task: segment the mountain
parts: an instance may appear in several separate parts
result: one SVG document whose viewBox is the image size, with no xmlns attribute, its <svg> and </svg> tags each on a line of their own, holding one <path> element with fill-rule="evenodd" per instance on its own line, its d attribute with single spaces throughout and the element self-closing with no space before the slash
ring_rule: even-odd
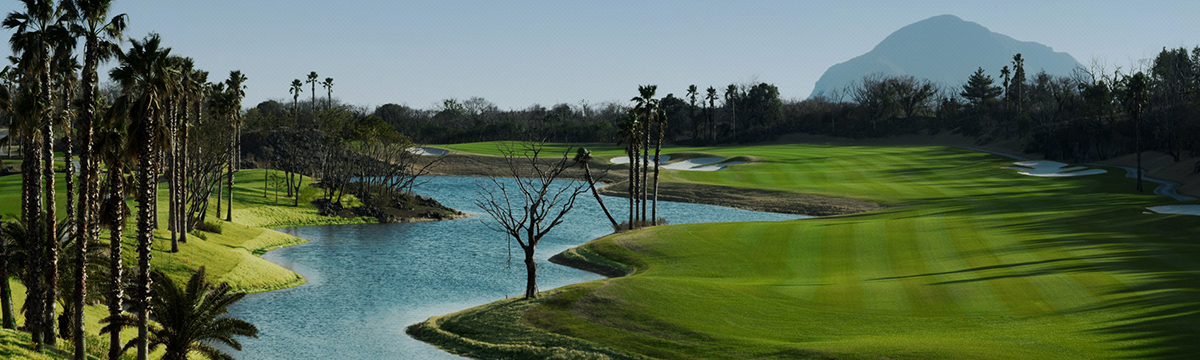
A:
<svg viewBox="0 0 1200 360">
<path fill-rule="evenodd" d="M 977 23 L 965 21 L 953 15 L 940 15 L 911 24 L 892 33 L 868 53 L 830 67 L 818 80 L 811 96 L 819 95 L 855 82 L 872 73 L 880 73 L 891 76 L 900 75 L 911 75 L 919 79 L 928 79 L 945 86 L 960 87 L 977 68 L 982 67 L 986 74 L 999 79 L 1001 67 L 1011 64 L 1013 55 L 1020 53 L 1025 60 L 1026 81 L 1042 70 L 1052 75 L 1069 75 L 1079 64 L 1071 55 L 1061 52 L 1054 52 L 1052 48 L 1035 42 L 1022 42 L 1005 35 L 996 33 Z"/>
</svg>

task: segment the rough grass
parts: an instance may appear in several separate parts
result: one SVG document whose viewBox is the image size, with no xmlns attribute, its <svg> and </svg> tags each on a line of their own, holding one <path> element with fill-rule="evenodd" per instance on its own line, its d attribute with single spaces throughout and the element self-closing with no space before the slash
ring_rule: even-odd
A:
<svg viewBox="0 0 1200 360">
<path fill-rule="evenodd" d="M 268 197 L 263 197 L 263 170 L 242 170 L 235 175 L 233 213 L 233 222 L 224 222 L 225 211 L 217 212 L 215 197 L 210 203 L 207 221 L 222 225 L 222 234 L 204 233 L 204 238 L 189 235 L 187 244 L 181 244 L 179 253 L 170 253 L 170 232 L 166 230 L 169 198 L 166 183 L 160 184 L 158 208 L 161 229 L 155 230 L 155 239 L 152 248 L 152 267 L 163 271 L 178 282 L 185 282 L 194 270 L 203 265 L 212 279 L 229 283 L 238 292 L 261 292 L 301 285 L 305 279 L 287 269 L 263 259 L 260 255 L 272 249 L 302 243 L 304 240 L 273 230 L 281 227 L 359 223 L 371 221 L 364 218 L 343 218 L 321 217 L 308 201 L 321 195 L 321 189 L 311 187 L 307 177 L 299 205 L 293 208 L 291 199 L 280 198 L 276 202 L 273 188 L 268 189 Z M 0 177 L 0 214 L 4 214 L 6 220 L 16 218 L 20 211 L 20 174 Z M 136 267 L 136 219 L 130 217 L 123 238 L 123 254 L 127 272 Z M 99 320 L 107 316 L 107 307 L 91 305 L 86 312 L 86 325 L 91 341 L 99 344 Z M 58 174 L 56 193 L 59 217 L 65 217 L 65 188 L 64 174 Z M 0 339 L 0 356 L 6 352 L 18 353 L 21 342 L 10 342 Z M 24 302 L 24 287 L 14 280 L 14 305 Z M 102 345 L 92 345 L 89 351 L 100 354 L 107 345 L 106 339 Z M 109 237 L 108 231 L 102 231 L 101 238 L 107 244 Z M 131 338 L 135 331 L 125 330 L 124 338 Z M 136 209 L 136 202 L 129 201 L 130 209 Z M 67 345 L 60 341 L 60 347 Z"/>
<path fill-rule="evenodd" d="M 674 225 L 613 235 L 589 243 L 565 255 L 611 267 L 613 261 L 633 267 L 633 275 L 568 286 L 557 290 L 523 312 L 524 325 L 654 358 L 683 359 L 695 358 L 978 359 L 1046 358 L 1079 359 L 1116 358 L 1188 359 L 1200 352 L 1199 247 L 1194 241 L 1200 222 L 1195 216 L 1142 214 L 1144 207 L 1174 202 L 1167 198 L 1133 192 L 1134 183 L 1119 172 L 1074 178 L 1034 178 L 1003 169 L 1011 161 L 987 154 L 942 147 L 847 147 L 780 145 L 704 149 L 723 156 L 753 156 L 761 161 L 716 172 L 673 172 L 670 181 L 852 197 L 896 206 L 876 212 L 797 221 Z M 454 334 L 486 342 L 507 341 L 490 311 L 501 302 L 438 318 L 441 329 L 471 329 Z"/>
</svg>

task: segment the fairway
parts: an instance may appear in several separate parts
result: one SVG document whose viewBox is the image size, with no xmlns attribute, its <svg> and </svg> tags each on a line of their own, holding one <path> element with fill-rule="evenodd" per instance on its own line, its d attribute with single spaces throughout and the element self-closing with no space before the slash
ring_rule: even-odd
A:
<svg viewBox="0 0 1200 360">
<path fill-rule="evenodd" d="M 555 295 L 524 311 L 523 320 L 538 328 L 654 358 L 964 358 L 987 359 L 1028 358 L 1190 358 L 1200 351 L 1200 251 L 1194 236 L 1200 228 L 1200 217 L 1181 215 L 1142 214 L 1147 206 L 1179 203 L 1169 198 L 1134 192 L 1134 182 L 1112 167 L 1104 174 L 1065 178 L 1034 178 L 1006 169 L 1013 161 L 981 152 L 941 147 L 841 147 L 802 145 L 669 149 L 662 152 L 701 151 L 724 157 L 753 156 L 760 161 L 713 172 L 663 171 L 664 180 L 857 198 L 890 206 L 878 212 L 796 221 L 675 225 L 609 236 L 584 245 L 587 250 L 635 267 L 633 275 L 570 286 L 548 292 Z M 439 318 L 443 329 L 488 326 L 484 315 L 470 311 Z M 488 340 L 499 345 L 509 341 L 502 337 Z"/>
</svg>

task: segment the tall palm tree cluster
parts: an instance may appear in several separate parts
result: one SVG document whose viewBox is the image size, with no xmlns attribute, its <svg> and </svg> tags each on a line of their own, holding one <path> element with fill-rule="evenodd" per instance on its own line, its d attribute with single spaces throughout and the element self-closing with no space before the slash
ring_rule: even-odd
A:
<svg viewBox="0 0 1200 360">
<path fill-rule="evenodd" d="M 119 359 L 129 348 L 137 348 L 137 359 L 146 359 L 151 342 L 179 345 L 178 330 L 169 326 L 150 327 L 151 319 L 163 323 L 151 310 L 164 303 L 150 296 L 169 289 L 152 289 L 151 259 L 154 230 L 160 228 L 157 212 L 159 182 L 167 182 L 170 251 L 177 252 L 195 225 L 204 218 L 210 192 L 224 181 L 229 191 L 225 220 L 231 220 L 233 174 L 238 160 L 237 137 L 246 77 L 235 70 L 223 84 L 211 84 L 190 58 L 172 55 L 156 33 L 130 42 L 131 48 L 122 50 L 127 15 L 109 16 L 112 0 L 21 1 L 24 8 L 7 14 L 2 25 L 13 32 L 9 41 L 14 54 L 4 76 L 17 86 L 0 88 L 0 109 L 13 119 L 9 137 L 20 139 L 22 188 L 20 218 L 0 224 L 0 286 L 3 326 L 11 330 L 17 326 L 8 278 L 13 275 L 28 288 L 23 308 L 24 330 L 29 332 L 33 349 L 56 348 L 58 338 L 70 339 L 74 359 L 86 359 L 84 306 L 106 304 L 110 312 L 102 332 L 109 335 L 108 359 Z M 137 263 L 133 277 L 125 275 L 121 243 L 129 213 L 126 203 L 129 188 L 137 204 L 136 225 Z M 59 214 L 55 190 L 55 145 L 65 154 L 66 214 Z M 185 359 L 189 350 L 214 355 L 198 345 L 200 340 L 230 343 L 229 336 L 255 334 L 243 327 L 194 341 L 180 354 L 169 345 L 167 353 Z M 120 89 L 114 99 L 99 94 L 97 65 L 115 59 L 119 63 L 108 74 Z M 216 167 L 217 176 L 204 176 L 188 159 L 218 158 L 229 171 Z M 225 146 L 203 146 L 188 142 L 193 129 L 202 134 L 228 137 Z M 127 344 L 120 339 L 123 328 L 136 327 L 139 335 Z M 108 230 L 109 246 L 105 250 L 100 239 L 101 230 Z M 125 293 L 127 276 L 135 279 L 130 295 Z M 211 285 L 187 291 L 215 292 Z M 74 169 L 73 158 L 77 148 L 79 169 Z M 197 183 L 194 179 L 214 179 Z"/>
<path fill-rule="evenodd" d="M 661 99 L 655 99 L 656 85 L 639 86 L 639 96 L 630 99 L 635 104 L 619 127 L 619 143 L 627 143 L 626 152 L 629 159 L 629 213 L 628 230 L 650 225 L 658 225 L 657 204 L 659 171 L 661 148 L 664 141 L 667 124 L 667 117 L 661 106 Z M 657 133 L 654 144 L 653 168 L 650 167 L 650 157 L 651 135 Z M 649 180 L 649 174 L 652 170 L 654 178 Z M 647 213 L 647 205 L 652 202 L 649 213 Z M 649 186 L 652 179 L 653 188 Z"/>
</svg>

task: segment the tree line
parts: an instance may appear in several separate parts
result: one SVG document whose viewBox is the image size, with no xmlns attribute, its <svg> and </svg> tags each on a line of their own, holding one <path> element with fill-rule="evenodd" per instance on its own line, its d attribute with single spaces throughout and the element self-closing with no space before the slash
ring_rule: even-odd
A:
<svg viewBox="0 0 1200 360">
<path fill-rule="evenodd" d="M 233 174 L 237 171 L 246 76 L 235 70 L 223 81 L 209 82 L 207 71 L 196 68 L 191 58 L 174 55 L 156 33 L 124 45 L 127 14 L 110 16 L 111 0 L 79 0 L 55 1 L 21 0 L 22 9 L 7 14 L 2 26 L 13 32 L 9 42 L 15 55 L 3 72 L 4 86 L 0 88 L 0 110 L 9 120 L 8 146 L 19 142 L 22 189 L 20 217 L 0 224 L 0 287 L 3 327 L 14 330 L 16 324 L 8 278 L 14 275 L 28 288 L 22 314 L 35 351 L 56 347 L 58 338 L 71 339 L 74 359 L 85 359 L 88 353 L 83 313 L 86 305 L 105 304 L 110 311 L 101 334 L 109 334 L 108 352 L 91 351 L 118 360 L 128 349 L 136 349 L 137 359 L 145 359 L 154 347 L 166 346 L 165 358 L 184 358 L 193 351 L 211 358 L 229 357 L 206 342 L 212 341 L 241 349 L 234 336 L 257 336 L 252 324 L 222 316 L 227 305 L 241 296 L 230 294 L 227 285 L 210 285 L 200 268 L 184 292 L 162 274 L 151 270 L 151 248 L 159 223 L 157 213 L 159 183 L 166 182 L 171 252 L 176 252 L 211 209 L 209 202 L 215 189 L 218 216 L 224 196 L 226 220 L 231 220 Z M 121 248 L 127 220 L 135 220 L 136 266 L 128 273 Z M 55 148 L 63 151 L 67 214 L 57 213 Z M 103 89 L 98 82 L 97 65 L 114 59 L 118 64 L 108 74 L 113 83 Z M 137 336 L 126 344 L 120 339 L 123 329 L 136 328 Z M 127 207 L 130 193 L 137 208 L 135 213 Z M 108 244 L 101 242 L 102 231 L 108 231 Z M 75 149 L 78 153 L 78 170 L 74 167 Z"/>
</svg>

